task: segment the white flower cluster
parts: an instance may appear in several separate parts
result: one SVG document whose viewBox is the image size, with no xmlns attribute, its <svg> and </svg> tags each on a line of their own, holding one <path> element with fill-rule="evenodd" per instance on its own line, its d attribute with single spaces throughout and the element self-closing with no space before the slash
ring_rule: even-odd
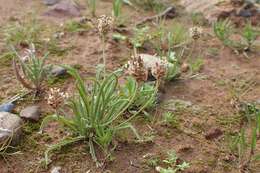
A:
<svg viewBox="0 0 260 173">
<path fill-rule="evenodd" d="M 101 15 L 97 20 L 98 21 L 97 23 L 97 27 L 98 31 L 100 34 L 101 35 L 105 34 L 110 30 L 112 29 L 113 22 L 113 18 L 111 17 L 109 17 L 105 15 Z"/>
<path fill-rule="evenodd" d="M 126 73 L 130 75 L 135 77 L 137 80 L 138 81 L 145 81 L 148 79 L 148 75 L 150 74 L 158 80 L 163 78 L 164 76 L 165 78 L 167 68 L 169 63 L 166 59 L 160 60 L 162 59 L 158 59 L 153 56 L 148 56 L 148 58 L 144 56 L 140 55 L 135 55 L 137 56 L 132 57 L 132 59 L 125 65 Z"/>
<path fill-rule="evenodd" d="M 158 80 L 162 79 L 164 76 L 165 78 L 167 66 L 168 62 L 165 60 L 164 60 L 160 63 L 156 63 L 155 66 L 152 67 L 151 72 L 154 77 Z"/>
<path fill-rule="evenodd" d="M 126 67 L 128 70 L 132 71 L 137 68 L 143 68 L 144 67 L 144 63 L 140 56 L 135 56 L 137 57 L 133 56 L 132 57 L 131 56 L 132 60 L 127 62 Z"/>
<path fill-rule="evenodd" d="M 196 27 L 193 27 L 189 29 L 190 37 L 194 39 L 194 40 L 198 40 L 201 36 L 203 32 L 203 29 L 200 27 L 194 26 Z"/>
<path fill-rule="evenodd" d="M 48 104 L 54 108 L 56 109 L 56 108 L 68 98 L 69 98 L 69 94 L 65 92 L 63 92 L 59 89 L 61 88 L 50 88 L 50 90 L 48 94 L 47 100 L 47 104 Z"/>
<path fill-rule="evenodd" d="M 137 81 L 146 81 L 148 77 L 148 72 L 145 68 L 144 66 L 144 62 L 141 57 L 137 55 L 138 56 L 133 56 L 131 61 L 128 61 L 128 62 L 125 67 L 126 69 L 126 73 L 136 78 Z"/>
</svg>

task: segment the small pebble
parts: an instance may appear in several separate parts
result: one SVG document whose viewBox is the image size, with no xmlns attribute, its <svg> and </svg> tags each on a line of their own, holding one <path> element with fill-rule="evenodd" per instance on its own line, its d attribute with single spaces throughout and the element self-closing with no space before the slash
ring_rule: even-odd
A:
<svg viewBox="0 0 260 173">
<path fill-rule="evenodd" d="M 20 117 L 31 120 L 38 121 L 40 117 L 40 107 L 38 106 L 29 106 L 27 107 L 20 112 Z"/>
<path fill-rule="evenodd" d="M 59 18 L 68 17 L 79 17 L 81 15 L 80 8 L 77 3 L 73 2 L 75 1 L 67 0 L 63 0 L 55 4 L 50 7 L 49 8 L 44 14 L 45 15 Z"/>
<path fill-rule="evenodd" d="M 253 14 L 249 11 L 251 10 L 243 9 L 241 10 L 240 10 L 238 15 L 242 17 L 251 17 L 252 15 Z"/>
<path fill-rule="evenodd" d="M 12 103 L 3 103 L 5 104 L 0 105 L 0 112 L 10 112 L 14 109 L 15 105 Z"/>
<path fill-rule="evenodd" d="M 67 74 L 67 70 L 65 68 L 55 65 L 52 67 L 51 74 L 56 77 L 62 76 Z"/>
</svg>

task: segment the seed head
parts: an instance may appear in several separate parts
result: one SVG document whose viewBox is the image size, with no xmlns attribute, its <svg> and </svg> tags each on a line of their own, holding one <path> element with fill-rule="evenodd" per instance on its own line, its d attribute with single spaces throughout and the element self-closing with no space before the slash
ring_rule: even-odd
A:
<svg viewBox="0 0 260 173">
<path fill-rule="evenodd" d="M 156 63 L 155 65 L 151 70 L 152 75 L 158 80 L 160 80 L 165 77 L 166 73 L 166 65 L 163 63 Z"/>
<path fill-rule="evenodd" d="M 132 58 L 127 64 L 125 68 L 126 68 L 126 73 L 129 75 L 133 76 L 138 82 L 142 81 L 146 81 L 148 77 L 148 71 L 145 69 L 143 60 L 142 60 L 141 56 L 137 55 L 138 56 L 133 56 Z"/>
<path fill-rule="evenodd" d="M 201 27 L 194 26 L 196 27 L 193 27 L 189 29 L 190 33 L 190 37 L 194 39 L 195 40 L 197 40 L 201 37 L 203 30 Z"/>
<path fill-rule="evenodd" d="M 69 96 L 69 94 L 65 92 L 63 92 L 59 89 L 61 88 L 50 88 L 49 93 L 48 91 L 48 95 L 46 99 L 47 99 L 47 104 L 48 104 L 55 109 L 59 108 L 57 107 L 60 106 L 63 102 L 64 104 L 64 100 L 66 100 Z"/>
<path fill-rule="evenodd" d="M 108 31 L 112 29 L 113 22 L 113 18 L 105 15 L 101 15 L 97 20 L 97 28 L 100 35 L 104 35 L 108 33 Z"/>
</svg>

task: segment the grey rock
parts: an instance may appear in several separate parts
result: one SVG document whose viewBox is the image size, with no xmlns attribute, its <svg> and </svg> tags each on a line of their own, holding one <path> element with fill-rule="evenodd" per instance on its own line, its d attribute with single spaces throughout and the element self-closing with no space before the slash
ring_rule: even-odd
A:
<svg viewBox="0 0 260 173">
<path fill-rule="evenodd" d="M 55 76 L 56 77 L 62 76 L 67 74 L 67 70 L 65 68 L 55 65 L 54 65 L 51 70 L 51 75 Z"/>
<path fill-rule="evenodd" d="M 241 9 L 243 10 L 240 10 L 238 15 L 242 17 L 251 17 L 253 15 L 250 10 L 246 9 Z"/>
<path fill-rule="evenodd" d="M 38 106 L 29 106 L 27 107 L 20 112 L 20 117 L 31 120 L 38 121 L 40 117 L 40 107 Z"/>
<path fill-rule="evenodd" d="M 219 2 L 219 0 L 185 0 L 181 0 L 180 3 L 184 6 L 186 11 L 190 13 L 202 13 L 205 18 L 211 23 L 217 21 L 217 17 L 221 10 L 219 9 L 217 5 Z"/>
<path fill-rule="evenodd" d="M 144 65 L 147 70 L 151 70 L 152 68 L 156 67 L 156 64 L 164 64 L 165 62 L 158 57 L 152 55 L 146 54 L 140 54 L 140 56 L 144 63 Z"/>
<path fill-rule="evenodd" d="M 14 114 L 6 112 L 0 112 L 0 143 L 10 138 L 12 139 L 12 144 L 14 145 L 18 143 L 22 133 L 21 127 L 22 125 L 22 119 L 18 116 Z"/>
<path fill-rule="evenodd" d="M 260 105 L 260 99 L 259 99 L 255 101 L 257 102 L 256 103 Z"/>
<path fill-rule="evenodd" d="M 78 4 L 73 1 L 69 0 L 63 0 L 54 5 L 50 7 L 49 8 L 44 14 L 46 15 L 60 18 L 61 17 L 79 17 L 81 15 L 80 10 L 80 8 Z"/>
<path fill-rule="evenodd" d="M 59 2 L 61 0 L 43 0 L 43 3 L 46 5 L 53 5 Z"/>
<path fill-rule="evenodd" d="M 1 104 L 0 107 L 0 112 L 10 112 L 14 109 L 15 105 L 12 103 L 3 103 L 5 104 Z"/>
</svg>

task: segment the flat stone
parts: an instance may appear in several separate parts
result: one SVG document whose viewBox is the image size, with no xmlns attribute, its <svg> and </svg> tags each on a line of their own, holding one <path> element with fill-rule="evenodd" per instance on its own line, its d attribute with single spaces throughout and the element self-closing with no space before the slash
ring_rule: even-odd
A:
<svg viewBox="0 0 260 173">
<path fill-rule="evenodd" d="M 213 15 L 219 10 L 216 8 L 216 4 L 220 1 L 218 0 L 213 0 L 207 1 L 209 0 L 181 0 L 182 4 L 185 8 L 187 12 L 194 13 L 203 13 L 206 19 L 215 20 L 217 20 L 216 16 Z"/>
<path fill-rule="evenodd" d="M 181 3 L 185 8 L 186 11 L 190 13 L 202 13 L 207 20 L 211 23 L 216 22 L 220 13 L 227 10 L 223 7 L 219 6 L 220 2 L 219 0 L 182 0 Z M 228 2 L 228 0 L 223 0 L 222 3 Z"/>
<path fill-rule="evenodd" d="M 70 0 L 63 0 L 54 5 L 50 7 L 49 8 L 44 14 L 44 15 L 56 17 L 58 18 L 63 17 L 79 17 L 81 15 L 80 10 L 80 8 L 77 3 L 74 2 Z"/>
<path fill-rule="evenodd" d="M 67 74 L 67 70 L 64 68 L 60 66 L 54 65 L 51 70 L 51 75 L 55 76 L 56 77 L 62 76 Z"/>
<path fill-rule="evenodd" d="M 3 103 L 5 104 L 1 104 L 0 107 L 0 112 L 10 112 L 14 109 L 15 105 L 12 103 Z"/>
<path fill-rule="evenodd" d="M 53 5 L 59 2 L 61 0 L 43 0 L 43 3 L 46 5 Z"/>
<path fill-rule="evenodd" d="M 18 116 L 14 114 L 6 112 L 0 112 L 0 143 L 5 141 L 6 139 L 11 138 L 12 140 L 12 144 L 14 145 L 18 143 L 22 133 L 21 125 L 22 127 L 22 119 Z"/>
<path fill-rule="evenodd" d="M 148 54 L 140 54 L 140 56 L 144 63 L 145 68 L 149 70 L 153 68 L 154 67 L 156 67 L 156 64 L 164 64 L 164 61 L 162 60 L 158 57 Z"/>
<path fill-rule="evenodd" d="M 38 106 L 29 106 L 27 107 L 20 112 L 20 117 L 31 120 L 38 121 L 40 117 L 40 107 Z"/>
<path fill-rule="evenodd" d="M 243 9 L 239 11 L 238 15 L 242 17 L 251 17 L 253 15 L 250 10 L 244 9 Z"/>
</svg>

